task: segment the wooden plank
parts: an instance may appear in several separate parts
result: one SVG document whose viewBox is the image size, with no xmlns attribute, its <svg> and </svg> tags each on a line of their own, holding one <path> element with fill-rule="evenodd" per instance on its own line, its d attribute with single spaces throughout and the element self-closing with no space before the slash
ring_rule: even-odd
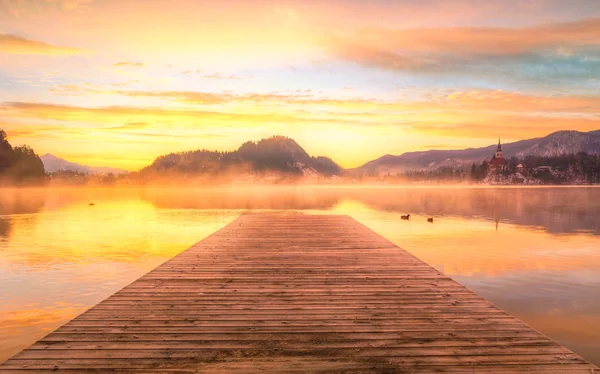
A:
<svg viewBox="0 0 600 374">
<path fill-rule="evenodd" d="M 403 372 L 440 373 L 469 372 L 506 373 L 510 372 L 589 373 L 598 368 L 513 317 L 347 216 L 286 214 L 250 214 L 242 216 L 226 227 L 155 269 L 10 359 L 0 366 L 0 371 L 19 372 L 75 372 L 79 371 L 241 373 L 265 372 L 292 373 L 392 373 Z"/>
</svg>

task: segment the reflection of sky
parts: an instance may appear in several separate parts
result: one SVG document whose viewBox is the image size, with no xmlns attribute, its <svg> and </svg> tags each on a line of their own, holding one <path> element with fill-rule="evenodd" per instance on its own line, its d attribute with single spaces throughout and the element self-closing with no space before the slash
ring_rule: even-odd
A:
<svg viewBox="0 0 600 374">
<path fill-rule="evenodd" d="M 499 194 L 476 190 L 464 191 L 378 189 L 374 190 L 287 188 L 281 190 L 241 188 L 228 190 L 134 191 L 45 191 L 42 196 L 35 192 L 10 201 L 0 199 L 3 221 L 7 228 L 0 241 L 0 359 L 15 353 L 173 256 L 225 225 L 246 209 L 300 209 L 313 214 L 349 214 L 378 233 L 552 338 L 590 359 L 600 363 L 597 343 L 600 339 L 600 271 L 600 238 L 596 233 L 576 233 L 581 227 L 590 230 L 587 216 L 596 214 L 595 205 L 590 201 L 587 212 L 584 203 L 562 198 L 574 192 L 529 190 L 512 192 L 516 197 L 528 193 L 535 205 L 523 205 L 524 197 L 515 198 L 500 211 L 498 228 L 491 217 Z M 574 190 L 590 199 L 600 191 Z M 411 213 L 411 221 L 400 221 L 399 214 Z M 500 190 L 500 201 L 512 193 Z M 434 224 L 425 221 L 428 216 L 434 216 Z M 551 201 L 553 196 L 564 203 Z"/>
<path fill-rule="evenodd" d="M 534 328 L 561 344 L 591 360 L 596 363 L 600 362 L 599 346 L 600 336 L 600 300 L 598 296 L 600 287 L 600 278 L 597 270 L 586 270 L 574 269 L 566 271 L 523 271 L 491 277 L 483 276 L 473 278 L 456 274 L 453 278 L 510 313 L 521 319 Z M 595 259 L 599 257 L 596 250 Z"/>
</svg>

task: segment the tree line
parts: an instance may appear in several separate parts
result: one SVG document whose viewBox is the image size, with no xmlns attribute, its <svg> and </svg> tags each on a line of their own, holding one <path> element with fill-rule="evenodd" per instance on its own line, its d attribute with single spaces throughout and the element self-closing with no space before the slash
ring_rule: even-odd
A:
<svg viewBox="0 0 600 374">
<path fill-rule="evenodd" d="M 44 182 L 46 178 L 44 166 L 42 161 L 32 148 L 26 145 L 18 146 L 13 147 L 8 141 L 6 132 L 0 129 L 0 185 L 8 185 L 15 184 L 19 185 L 28 184 L 40 184 Z"/>
<path fill-rule="evenodd" d="M 502 179 L 516 183 L 522 183 L 527 179 L 543 184 L 562 184 L 577 183 L 600 184 L 600 155 L 580 152 L 579 153 L 556 156 L 536 156 L 514 157 L 508 158 L 503 168 L 496 170 L 490 168 L 487 160 L 469 165 L 451 166 L 445 166 L 429 169 L 409 170 L 393 175 L 389 174 L 379 178 L 392 182 L 411 182 L 480 183 L 491 178 L 497 180 Z"/>
<path fill-rule="evenodd" d="M 528 178 L 537 180 L 542 183 L 553 184 L 564 184 L 576 181 L 581 183 L 600 184 L 600 155 L 596 154 L 589 154 L 585 152 L 556 156 L 528 156 L 520 158 L 514 157 L 507 159 L 504 168 L 495 172 L 499 175 L 506 178 L 517 175 L 523 178 Z M 479 165 L 472 165 L 471 178 L 477 182 L 483 179 L 487 176 L 487 161 Z"/>
</svg>

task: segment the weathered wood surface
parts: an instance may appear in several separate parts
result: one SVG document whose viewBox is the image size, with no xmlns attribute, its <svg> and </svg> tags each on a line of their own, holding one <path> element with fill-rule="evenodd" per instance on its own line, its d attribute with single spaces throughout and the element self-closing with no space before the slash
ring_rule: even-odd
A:
<svg viewBox="0 0 600 374">
<path fill-rule="evenodd" d="M 160 266 L 4 363 L 0 371 L 80 371 L 243 373 L 286 372 L 294 373 L 509 372 L 590 373 L 597 368 L 549 339 L 347 216 L 284 214 L 242 215 L 231 224 Z"/>
</svg>

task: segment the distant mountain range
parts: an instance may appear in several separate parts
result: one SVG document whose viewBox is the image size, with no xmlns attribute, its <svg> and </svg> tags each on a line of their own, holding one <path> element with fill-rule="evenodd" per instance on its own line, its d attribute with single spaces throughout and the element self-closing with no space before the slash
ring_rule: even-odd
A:
<svg viewBox="0 0 600 374">
<path fill-rule="evenodd" d="M 334 177 L 345 174 L 352 175 L 393 174 L 410 170 L 433 170 L 444 166 L 457 167 L 469 166 L 474 163 L 479 164 L 485 160 L 489 160 L 494 153 L 497 145 L 459 150 L 432 150 L 420 152 L 410 152 L 399 155 L 386 155 L 368 162 L 357 168 L 344 170 L 330 158 L 320 156 L 316 157 L 309 155 L 295 140 L 282 136 L 275 136 L 256 142 L 249 141 L 240 146 L 236 151 L 226 152 L 201 150 L 173 153 L 160 156 L 150 165 L 140 170 L 139 175 L 151 177 L 174 175 L 225 175 L 235 176 L 268 172 L 274 172 L 297 176 Z M 568 131 L 559 131 L 543 137 L 502 144 L 505 157 L 545 156 L 550 157 L 581 152 L 592 154 L 600 154 L 600 130 L 590 132 Z M 67 171 L 74 171 L 91 174 L 124 174 L 126 170 L 104 167 L 93 167 L 70 162 L 47 153 L 42 159 L 46 172 Z"/>
<path fill-rule="evenodd" d="M 83 165 L 71 162 L 48 153 L 40 157 L 44 165 L 45 172 L 51 173 L 59 171 L 70 171 L 89 174 L 98 174 L 103 175 L 111 173 L 117 175 L 127 173 L 127 171 L 122 169 L 106 167 L 95 167 Z"/>
<path fill-rule="evenodd" d="M 489 160 L 498 146 L 494 144 L 486 147 L 457 150 L 432 150 L 420 152 L 410 152 L 399 155 L 386 155 L 366 163 L 359 167 L 347 171 L 353 174 L 393 174 L 410 170 L 436 169 L 445 166 L 458 167 L 465 166 L 475 163 L 479 164 L 484 160 Z M 584 152 L 591 154 L 600 154 L 600 130 L 590 132 L 568 131 L 559 131 L 543 137 L 524 140 L 511 143 L 502 144 L 503 153 L 505 157 L 545 156 L 549 157 Z"/>
</svg>

